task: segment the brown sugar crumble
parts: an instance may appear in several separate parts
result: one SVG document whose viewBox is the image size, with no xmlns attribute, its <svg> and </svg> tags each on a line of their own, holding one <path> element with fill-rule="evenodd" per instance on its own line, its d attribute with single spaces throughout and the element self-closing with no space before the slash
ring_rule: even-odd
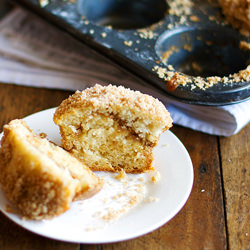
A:
<svg viewBox="0 0 250 250">
<path fill-rule="evenodd" d="M 124 43 L 126 46 L 131 47 L 133 45 L 133 41 L 129 40 L 130 41 L 124 41 Z"/>
<path fill-rule="evenodd" d="M 200 90 L 205 90 L 211 87 L 216 84 L 225 84 L 238 83 L 248 81 L 250 80 L 250 65 L 245 69 L 233 74 L 231 74 L 228 76 L 221 77 L 217 76 L 213 76 L 205 78 L 199 77 L 201 76 L 193 77 L 183 74 L 170 70 L 170 67 L 172 67 L 172 65 L 165 68 L 166 67 L 161 67 L 157 65 L 151 70 L 156 72 L 159 78 L 163 79 L 166 83 L 166 85 L 169 91 L 173 91 L 174 90 L 180 85 L 185 86 L 188 84 L 192 85 L 191 86 L 191 90 L 197 88 L 202 89 Z M 199 70 L 201 70 L 197 64 L 193 64 L 192 66 Z"/>
<path fill-rule="evenodd" d="M 47 134 L 43 132 L 38 135 L 42 138 L 47 138 Z"/>
<path fill-rule="evenodd" d="M 115 177 L 115 178 L 119 180 L 119 179 L 123 179 L 127 177 L 126 172 L 125 173 L 124 169 L 121 169 Z"/>
<path fill-rule="evenodd" d="M 165 64 L 166 63 L 168 59 L 169 59 L 172 54 L 176 53 L 181 49 L 174 46 L 171 46 L 168 50 L 163 53 L 162 60 Z"/>
<path fill-rule="evenodd" d="M 246 50 L 250 50 L 250 43 L 249 43 L 245 41 L 240 41 L 240 49 L 248 51 Z"/>
<path fill-rule="evenodd" d="M 194 15 L 193 15 L 189 17 L 190 20 L 194 22 L 200 22 L 200 21 L 199 17 L 198 17 Z"/>
<path fill-rule="evenodd" d="M 104 32 L 100 34 L 102 35 L 101 36 L 104 38 L 106 38 L 107 34 Z"/>
<path fill-rule="evenodd" d="M 160 181 L 161 176 L 159 171 L 156 171 L 152 177 L 151 179 L 153 183 L 156 183 Z"/>
<path fill-rule="evenodd" d="M 182 23 L 187 20 L 186 18 L 187 16 L 192 14 L 192 8 L 194 5 L 193 1 L 189 0 L 170 0 L 172 1 L 168 1 L 169 7 L 170 7 L 169 12 L 172 16 L 173 15 L 181 17 L 183 17 L 186 19 L 180 22 Z"/>
<path fill-rule="evenodd" d="M 227 21 L 232 24 L 232 26 L 238 29 L 241 33 L 242 34 L 246 36 L 250 36 L 250 2 L 247 0 L 219 0 L 219 3 L 221 7 Z"/>
<path fill-rule="evenodd" d="M 139 35 L 140 38 L 147 39 L 153 39 L 156 35 L 151 29 L 147 29 L 145 28 L 143 29 L 138 29 Z"/>
<path fill-rule="evenodd" d="M 159 198 L 151 196 L 149 196 L 148 199 L 147 199 L 144 201 L 150 203 L 159 201 Z"/>
</svg>

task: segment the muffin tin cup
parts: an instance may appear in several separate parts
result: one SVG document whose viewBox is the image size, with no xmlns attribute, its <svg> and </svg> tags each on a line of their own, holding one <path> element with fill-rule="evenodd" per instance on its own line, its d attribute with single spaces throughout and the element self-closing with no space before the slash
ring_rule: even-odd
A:
<svg viewBox="0 0 250 250">
<path fill-rule="evenodd" d="M 149 84 L 153 85 L 163 91 L 168 96 L 183 102 L 204 105 L 223 105 L 241 102 L 250 98 L 250 71 L 247 67 L 250 62 L 250 38 L 244 36 L 237 30 L 226 24 L 220 8 L 205 0 L 199 1 L 185 1 L 186 6 L 180 4 L 184 1 L 146 0 L 142 1 L 136 0 L 75 0 L 39 0 L 14 0 L 19 4 L 28 8 L 72 34 L 76 38 L 86 43 L 144 80 Z"/>
</svg>

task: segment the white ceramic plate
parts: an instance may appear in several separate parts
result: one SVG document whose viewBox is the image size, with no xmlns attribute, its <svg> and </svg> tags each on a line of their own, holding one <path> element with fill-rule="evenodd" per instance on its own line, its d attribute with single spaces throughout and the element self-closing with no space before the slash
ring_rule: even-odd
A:
<svg viewBox="0 0 250 250">
<path fill-rule="evenodd" d="M 103 189 L 96 195 L 88 200 L 75 202 L 67 212 L 50 220 L 38 221 L 26 221 L 21 219 L 18 215 L 6 212 L 6 205 L 8 202 L 0 189 L 0 210 L 10 219 L 27 230 L 49 238 L 70 242 L 79 243 L 106 243 L 126 240 L 140 236 L 150 232 L 158 228 L 170 220 L 181 210 L 188 198 L 192 189 L 193 179 L 193 169 L 191 160 L 188 153 L 183 145 L 173 133 L 167 130 L 161 137 L 158 145 L 155 150 L 155 157 L 154 166 L 156 171 L 152 173 L 136 174 L 129 174 L 122 178 L 117 180 L 117 174 L 112 173 L 96 172 L 105 182 Z M 53 116 L 55 109 L 49 109 L 29 116 L 24 119 L 31 128 L 37 133 L 45 132 L 48 138 L 58 144 L 60 144 L 60 137 L 58 128 L 53 122 Z M 152 177 L 159 180 L 156 182 L 152 182 Z"/>
</svg>

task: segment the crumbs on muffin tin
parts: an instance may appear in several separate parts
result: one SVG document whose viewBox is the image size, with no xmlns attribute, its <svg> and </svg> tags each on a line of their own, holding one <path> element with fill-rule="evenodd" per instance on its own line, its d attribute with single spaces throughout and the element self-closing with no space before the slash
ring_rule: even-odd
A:
<svg viewBox="0 0 250 250">
<path fill-rule="evenodd" d="M 139 35 L 140 38 L 145 39 L 152 39 L 157 35 L 152 31 L 154 30 L 144 28 L 142 29 L 138 29 Z"/>
<path fill-rule="evenodd" d="M 167 65 L 163 67 L 157 66 L 152 67 L 152 71 L 157 73 L 158 77 L 162 79 L 166 82 L 166 86 L 169 91 L 174 91 L 179 85 L 183 86 L 190 85 L 192 90 L 198 88 L 202 90 L 206 90 L 216 84 L 229 84 L 243 82 L 250 80 L 250 70 L 249 65 L 247 68 L 235 73 L 222 77 L 216 76 L 204 77 L 198 76 L 196 77 L 190 76 L 180 72 L 175 72 L 173 65 Z M 180 25 L 188 25 L 188 20 L 194 22 L 200 22 L 199 18 L 193 14 L 192 9 L 195 5 L 195 0 L 168 0 L 169 10 L 169 14 L 177 17 L 179 19 L 174 21 L 174 23 L 169 23 L 167 27 L 168 29 L 172 29 Z M 226 20 L 220 17 L 214 15 L 208 15 L 208 20 L 224 25 L 228 22 Z M 177 52 L 178 48 L 173 47 L 166 51 L 163 55 L 162 62 L 166 63 L 167 59 L 174 53 Z M 242 41 L 239 46 L 240 49 L 249 50 L 250 46 L 248 42 Z M 201 71 L 199 64 L 192 64 L 191 66 L 196 69 Z M 211 0 L 209 2 L 211 5 L 218 6 L 218 2 Z M 188 48 L 182 48 L 187 50 Z"/>
<path fill-rule="evenodd" d="M 250 65 L 248 65 L 247 68 L 231 75 L 222 77 L 217 76 L 213 76 L 205 78 L 199 77 L 193 77 L 183 74 L 177 72 L 171 71 L 166 68 L 156 66 L 151 70 L 156 72 L 159 78 L 162 78 L 166 83 L 167 88 L 171 91 L 171 90 L 175 90 L 179 85 L 186 86 L 187 84 L 191 84 L 191 89 L 199 88 L 200 89 L 204 90 L 208 88 L 213 86 L 215 84 L 222 83 L 226 84 L 243 82 L 248 81 L 250 81 Z"/>
</svg>

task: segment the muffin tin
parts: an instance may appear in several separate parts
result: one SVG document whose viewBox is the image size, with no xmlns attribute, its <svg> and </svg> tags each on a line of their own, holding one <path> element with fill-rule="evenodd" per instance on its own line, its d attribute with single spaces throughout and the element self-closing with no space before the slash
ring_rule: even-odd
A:
<svg viewBox="0 0 250 250">
<path fill-rule="evenodd" d="M 110 58 L 115 62 L 164 92 L 168 97 L 184 102 L 205 105 L 223 105 L 240 102 L 250 98 L 250 71 L 246 70 L 250 60 L 249 39 L 226 23 L 221 10 L 213 0 L 168 0 L 51 0 L 15 0 L 15 2 L 29 9 L 65 30 L 78 39 Z"/>
</svg>

